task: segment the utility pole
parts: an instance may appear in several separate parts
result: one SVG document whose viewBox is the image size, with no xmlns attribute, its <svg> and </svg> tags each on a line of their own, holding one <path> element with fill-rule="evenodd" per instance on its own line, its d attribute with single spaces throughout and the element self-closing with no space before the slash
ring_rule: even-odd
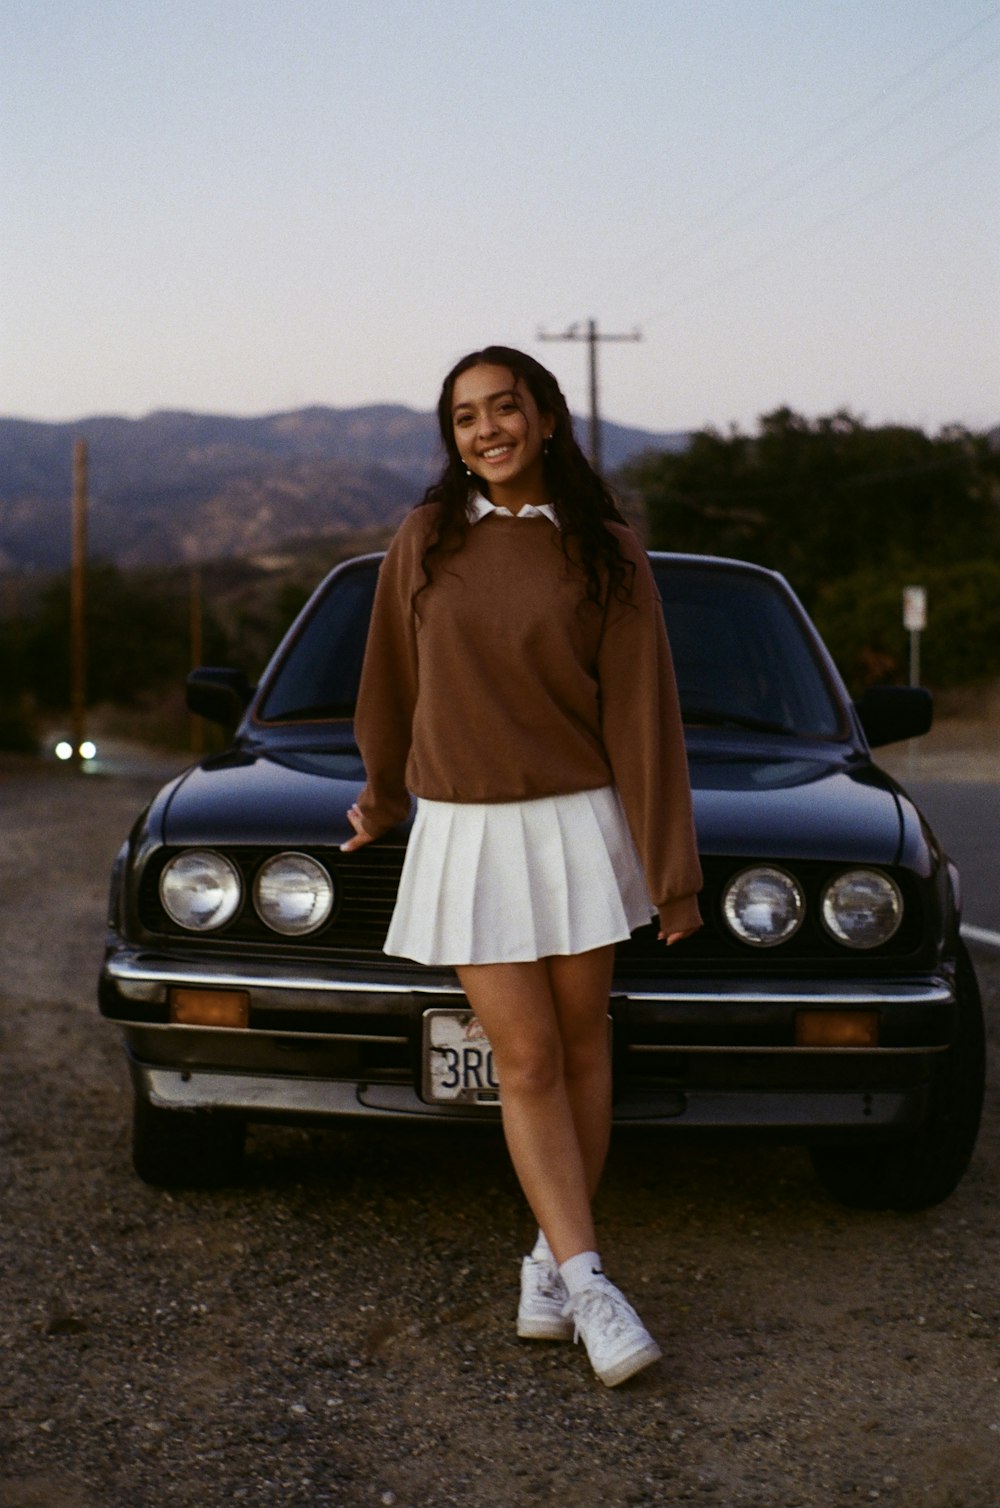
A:
<svg viewBox="0 0 1000 1508">
<path fill-rule="evenodd" d="M 197 668 L 203 664 L 203 599 L 201 567 L 196 564 L 191 567 L 189 590 L 189 629 L 191 670 Z M 190 713 L 190 734 L 191 750 L 194 755 L 199 756 L 204 752 L 204 720 L 198 715 Z"/>
<path fill-rule="evenodd" d="M 77 439 L 74 445 L 73 466 L 72 542 L 70 589 L 70 625 L 71 733 L 74 763 L 78 768 L 82 760 L 81 749 L 85 735 L 86 680 L 86 631 L 85 627 L 88 477 L 88 451 L 86 439 Z"/>
<path fill-rule="evenodd" d="M 539 330 L 538 336 L 539 340 L 556 340 L 587 341 L 589 348 L 589 370 L 590 404 L 589 439 L 590 460 L 595 471 L 600 475 L 602 470 L 597 365 L 597 346 L 599 341 L 638 341 L 642 338 L 638 329 L 626 334 L 599 333 L 595 319 L 589 319 L 582 331 L 579 324 L 574 324 L 561 334 L 549 334 Z"/>
</svg>

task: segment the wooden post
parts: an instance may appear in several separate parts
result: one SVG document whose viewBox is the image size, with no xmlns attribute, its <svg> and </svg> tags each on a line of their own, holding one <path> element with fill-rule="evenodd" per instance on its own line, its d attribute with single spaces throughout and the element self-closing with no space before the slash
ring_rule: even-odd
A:
<svg viewBox="0 0 1000 1508">
<path fill-rule="evenodd" d="M 191 567 L 189 593 L 190 625 L 190 669 L 198 668 L 203 663 L 203 604 L 201 570 L 197 564 Z M 190 716 L 190 734 L 191 750 L 194 755 L 199 756 L 204 752 L 204 720 L 193 712 Z"/>
<path fill-rule="evenodd" d="M 637 341 L 642 338 L 638 330 L 625 334 L 607 334 L 599 332 L 596 320 L 589 319 L 585 331 L 581 333 L 577 324 L 572 325 L 564 334 L 548 334 L 540 330 L 537 337 L 541 340 L 587 340 L 589 347 L 589 393 L 590 397 L 589 444 L 591 465 L 598 475 L 602 475 L 602 456 L 597 364 L 597 343 L 602 340 L 627 341 Z"/>
<path fill-rule="evenodd" d="M 86 582 L 88 471 L 88 451 L 86 439 L 77 439 L 74 445 L 73 464 L 72 546 L 70 585 L 70 678 L 71 736 L 73 747 L 73 763 L 78 769 L 81 763 L 80 749 L 85 737 L 86 687 Z"/>
</svg>

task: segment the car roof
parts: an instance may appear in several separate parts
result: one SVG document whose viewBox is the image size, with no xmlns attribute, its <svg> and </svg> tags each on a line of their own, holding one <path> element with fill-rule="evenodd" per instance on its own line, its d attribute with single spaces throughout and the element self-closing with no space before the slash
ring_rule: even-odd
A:
<svg viewBox="0 0 1000 1508">
<path fill-rule="evenodd" d="M 744 559 L 706 554 L 700 554 L 649 549 L 647 553 L 652 562 L 696 568 L 724 569 L 757 575 L 789 586 L 783 574 L 771 568 Z M 337 570 L 345 566 L 359 565 L 368 562 L 380 562 L 384 557 L 386 551 L 376 551 L 348 558 L 332 569 Z"/>
<path fill-rule="evenodd" d="M 787 585 L 785 578 L 780 572 L 756 563 L 737 558 L 712 555 L 674 552 L 651 549 L 647 551 L 651 562 L 702 568 L 722 568 L 757 575 L 777 581 Z"/>
</svg>

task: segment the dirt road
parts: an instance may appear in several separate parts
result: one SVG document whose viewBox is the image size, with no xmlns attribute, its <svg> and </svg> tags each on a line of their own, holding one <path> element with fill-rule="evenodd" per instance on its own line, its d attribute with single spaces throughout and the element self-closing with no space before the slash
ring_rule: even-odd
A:
<svg viewBox="0 0 1000 1508">
<path fill-rule="evenodd" d="M 252 1135 L 247 1183 L 234 1191 L 169 1195 L 140 1185 L 128 1166 L 128 1081 L 114 1030 L 100 1021 L 94 1002 L 107 874 L 114 851 L 149 788 L 144 783 L 17 774 L 0 781 L 0 1258 L 0 1508 L 143 1508 L 203 1504 L 505 1508 L 618 1508 L 691 1503 L 710 1508 L 817 1508 L 875 1502 L 916 1508 L 996 1508 L 1000 1475 L 1000 1118 L 995 1091 L 1000 964 L 983 952 L 976 957 L 991 1016 L 992 1089 L 975 1164 L 955 1197 L 935 1211 L 908 1217 L 853 1214 L 828 1201 L 799 1149 L 617 1140 L 599 1205 L 606 1260 L 664 1344 L 665 1360 L 624 1389 L 609 1393 L 594 1382 L 579 1347 L 517 1343 L 512 1323 L 519 1256 L 529 1231 L 501 1145 L 492 1136 L 263 1130 Z"/>
</svg>

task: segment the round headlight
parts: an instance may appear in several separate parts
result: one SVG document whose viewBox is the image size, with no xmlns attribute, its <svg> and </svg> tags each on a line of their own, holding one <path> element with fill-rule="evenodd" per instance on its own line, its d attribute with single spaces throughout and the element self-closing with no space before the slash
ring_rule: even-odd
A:
<svg viewBox="0 0 1000 1508">
<path fill-rule="evenodd" d="M 851 948 L 864 949 L 874 948 L 886 942 L 895 934 L 902 920 L 903 904 L 899 889 L 887 875 L 875 870 L 858 869 L 845 872 L 834 879 L 825 887 L 821 902 L 821 916 L 826 929 L 835 940 Z"/>
<path fill-rule="evenodd" d="M 334 887 L 330 875 L 322 865 L 307 855 L 296 853 L 285 853 L 268 860 L 258 872 L 254 884 L 254 906 L 262 921 L 272 929 L 285 935 L 301 935 L 315 931 L 327 921 L 334 903 Z"/>
<path fill-rule="evenodd" d="M 200 932 L 218 929 L 232 919 L 240 906 L 242 890 L 240 876 L 234 865 L 220 854 L 206 850 L 189 850 L 170 860 L 163 869 L 159 883 L 160 898 L 165 911 L 176 924 L 187 929 Z"/>
<path fill-rule="evenodd" d="M 785 942 L 799 929 L 804 913 L 804 898 L 796 881 L 784 871 L 770 867 L 757 867 L 743 871 L 730 881 L 723 894 L 723 907 L 725 918 L 732 932 L 742 941 L 755 946 L 768 947 Z"/>
</svg>

